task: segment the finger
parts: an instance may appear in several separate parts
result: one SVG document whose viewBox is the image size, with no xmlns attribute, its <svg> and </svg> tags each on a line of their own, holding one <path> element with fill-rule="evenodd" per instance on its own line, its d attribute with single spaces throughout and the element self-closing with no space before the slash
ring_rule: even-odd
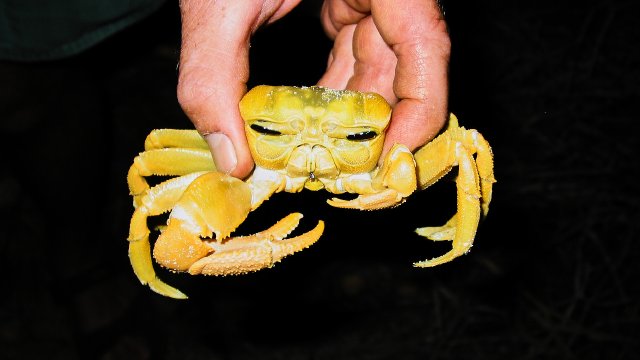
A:
<svg viewBox="0 0 640 360">
<path fill-rule="evenodd" d="M 352 47 L 354 31 L 356 27 L 355 25 L 350 25 L 342 28 L 336 38 L 330 55 L 326 72 L 318 82 L 318 86 L 323 86 L 335 89 L 345 89 L 349 80 L 353 76 L 355 59 L 354 58 Z"/>
<path fill-rule="evenodd" d="M 326 33 L 331 39 L 335 39 L 344 26 L 357 24 L 362 19 L 370 14 L 369 5 L 367 4 L 361 4 L 357 1 L 333 0 L 324 0 L 321 12 L 321 20 Z M 364 3 L 368 3 L 368 1 L 364 1 Z"/>
<path fill-rule="evenodd" d="M 248 78 L 248 41 L 250 33 L 250 27 L 245 17 L 245 23 L 237 22 L 239 6 L 233 6 L 222 9 L 214 4 L 208 5 L 198 1 L 181 1 L 182 23 L 182 42 L 179 68 L 178 99 L 183 109 L 196 128 L 208 141 L 218 170 L 241 177 L 247 176 L 253 165 L 244 134 L 243 123 L 236 105 L 246 90 L 245 85 Z"/>
<path fill-rule="evenodd" d="M 217 169 L 237 177 L 246 177 L 254 166 L 244 132 L 244 124 L 239 112 L 238 103 L 245 92 L 249 71 L 248 61 L 249 39 L 253 31 L 261 24 L 279 18 L 296 5 L 300 1 L 273 1 L 266 5 L 257 1 L 232 1 L 184 0 L 180 3 L 182 19 L 182 43 L 179 69 L 178 100 L 198 131 L 204 135 L 210 146 Z"/>
<path fill-rule="evenodd" d="M 388 0 L 326 0 L 323 9 L 323 23 L 328 34 L 337 34 L 347 24 L 358 24 L 354 34 L 353 53 L 355 59 L 353 75 L 346 87 L 359 90 L 379 92 L 393 104 L 395 100 L 400 100 L 395 106 L 385 144 L 385 152 L 395 143 L 403 143 L 413 150 L 433 138 L 442 127 L 447 117 L 448 75 L 448 65 L 450 50 L 450 44 L 445 22 L 435 0 L 406 0 L 400 3 Z M 395 67 L 392 71 L 389 66 L 393 60 L 390 56 L 389 50 L 394 54 L 396 61 Z M 370 12 L 375 27 L 375 31 L 366 17 Z M 376 35 L 381 37 L 386 47 L 380 42 Z M 390 80 L 391 73 L 395 79 Z"/>
<path fill-rule="evenodd" d="M 396 56 L 392 50 L 384 41 L 377 29 L 372 17 L 370 16 L 359 21 L 354 33 L 353 40 L 353 51 L 354 63 L 353 76 L 348 80 L 347 88 L 360 91 L 375 92 L 383 96 L 392 106 L 396 104 L 398 100 L 393 88 L 397 61 Z"/>
<path fill-rule="evenodd" d="M 385 0 L 372 0 L 372 17 L 385 43 L 387 43 L 397 58 L 394 85 L 394 93 L 400 99 L 394 108 L 392 119 L 385 142 L 385 149 L 389 149 L 394 143 L 403 143 L 413 150 L 433 138 L 442 127 L 447 117 L 448 77 L 448 67 L 450 51 L 450 42 L 443 17 L 435 0 L 428 1 L 412 0 L 403 1 L 401 6 L 394 2 Z"/>
</svg>

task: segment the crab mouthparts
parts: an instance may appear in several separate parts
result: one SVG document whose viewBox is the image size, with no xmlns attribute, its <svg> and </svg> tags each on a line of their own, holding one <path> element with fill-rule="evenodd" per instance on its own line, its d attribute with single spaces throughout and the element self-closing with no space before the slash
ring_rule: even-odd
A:
<svg viewBox="0 0 640 360">
<path fill-rule="evenodd" d="M 314 172 L 309 172 L 309 175 L 308 180 L 305 184 L 305 188 L 314 191 L 320 190 L 324 188 L 324 184 L 320 181 L 318 179 L 315 175 Z"/>
</svg>

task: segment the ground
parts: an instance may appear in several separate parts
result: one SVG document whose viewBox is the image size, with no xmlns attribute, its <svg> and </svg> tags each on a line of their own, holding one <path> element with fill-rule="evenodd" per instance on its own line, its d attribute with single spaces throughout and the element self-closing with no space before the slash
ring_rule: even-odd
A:
<svg viewBox="0 0 640 360">
<path fill-rule="evenodd" d="M 268 270 L 246 276 L 221 278 L 191 277 L 159 270 L 162 277 L 192 296 L 187 302 L 162 298 L 138 283 L 128 263 L 126 238 L 132 209 L 125 182 L 126 172 L 149 130 L 163 127 L 190 128 L 175 99 L 176 69 L 179 40 L 176 6 L 172 1 L 158 13 L 82 55 L 63 61 L 35 64 L 0 63 L 0 123 L 3 160 L 0 169 L 0 260 L 5 270 L 0 285 L 0 345 L 4 358 L 99 359 L 580 359 L 635 359 L 640 348 L 639 241 L 640 196 L 636 184 L 639 174 L 635 108 L 640 100 L 638 3 L 630 1 L 518 2 L 498 0 L 487 2 L 443 2 L 453 44 L 451 68 L 451 107 L 465 126 L 479 129 L 494 147 L 497 182 L 489 216 L 482 222 L 472 252 L 456 261 L 433 269 L 413 269 L 410 263 L 444 253 L 448 246 L 420 239 L 411 232 L 415 227 L 440 224 L 454 211 L 455 188 L 449 180 L 437 184 L 396 209 L 365 213 L 329 208 L 326 193 L 281 194 L 251 215 L 242 232 L 261 229 L 293 210 L 305 213 L 304 226 L 311 227 L 319 218 L 327 221 L 327 232 L 315 246 Z M 278 23 L 261 31 L 252 42 L 252 84 L 311 85 L 322 73 L 329 45 L 316 18 L 302 8 Z M 309 41 L 296 40 L 302 31 Z"/>
</svg>

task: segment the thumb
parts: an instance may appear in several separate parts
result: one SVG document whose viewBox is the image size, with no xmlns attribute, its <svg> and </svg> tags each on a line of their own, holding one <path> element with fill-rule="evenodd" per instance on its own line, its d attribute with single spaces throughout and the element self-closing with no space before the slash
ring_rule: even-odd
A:
<svg viewBox="0 0 640 360">
<path fill-rule="evenodd" d="M 177 94 L 179 103 L 198 131 L 203 134 L 209 145 L 218 170 L 240 178 L 247 176 L 253 167 L 253 162 L 248 147 L 244 131 L 244 123 L 239 113 L 238 104 L 246 89 L 249 70 L 248 63 L 249 38 L 252 30 L 251 16 L 247 16 L 246 2 L 229 1 L 218 6 L 209 2 L 183 0 L 181 4 L 182 26 L 182 37 Z"/>
</svg>

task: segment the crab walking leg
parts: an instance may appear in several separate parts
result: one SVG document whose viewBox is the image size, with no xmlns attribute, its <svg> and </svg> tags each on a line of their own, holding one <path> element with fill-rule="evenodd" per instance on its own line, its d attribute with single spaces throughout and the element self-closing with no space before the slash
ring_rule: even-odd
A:
<svg viewBox="0 0 640 360">
<path fill-rule="evenodd" d="M 476 162 L 480 179 L 482 216 L 486 216 L 487 215 L 492 196 L 492 188 L 496 180 L 494 176 L 493 163 L 493 154 L 489 144 L 480 133 L 475 130 L 471 130 L 467 135 L 473 143 L 477 151 Z"/>
<path fill-rule="evenodd" d="M 159 149 L 164 148 L 185 148 L 208 149 L 208 145 L 200 134 L 195 130 L 162 129 L 155 129 L 148 135 L 145 141 L 145 150 Z"/>
<path fill-rule="evenodd" d="M 298 225 L 303 214 L 293 213 L 284 218 L 270 228 L 254 235 L 225 239 L 223 243 L 209 244 L 215 249 L 214 253 L 194 263 L 189 269 L 190 274 L 198 274 L 223 276 L 228 275 L 237 275 L 255 271 L 270 267 L 285 257 L 308 247 L 315 243 L 322 235 L 324 228 L 324 224 L 321 220 L 314 229 L 301 235 L 289 239 L 285 239 Z"/>
<path fill-rule="evenodd" d="M 455 149 L 455 155 L 459 169 L 459 173 L 456 180 L 458 210 L 455 216 L 455 234 L 452 244 L 452 250 L 442 256 L 429 260 L 414 263 L 414 266 L 421 267 L 430 267 L 451 261 L 455 258 L 466 253 L 472 247 L 480 216 L 480 198 L 479 179 L 475 161 L 472 155 L 461 143 L 457 143 Z"/>
<path fill-rule="evenodd" d="M 140 202 L 140 196 L 150 187 L 144 177 L 155 175 L 184 175 L 195 172 L 206 171 L 215 171 L 215 168 L 210 151 L 206 149 L 170 148 L 164 149 L 156 149 L 143 152 L 136 157 L 128 172 L 127 179 L 130 193 L 134 198 L 134 206 L 137 207 Z"/>
<path fill-rule="evenodd" d="M 401 204 L 416 188 L 417 181 L 416 176 L 416 165 L 412 154 L 404 145 L 395 144 L 389 152 L 384 161 L 383 165 L 374 178 L 372 182 L 363 184 L 358 178 L 351 182 L 349 178 L 345 178 L 343 186 L 346 192 L 363 194 L 352 200 L 345 200 L 337 198 L 333 198 L 327 201 L 330 205 L 335 207 L 365 210 L 375 210 L 395 206 Z"/>
<path fill-rule="evenodd" d="M 423 189 L 436 182 L 450 171 L 457 163 L 455 151 L 449 151 L 458 144 L 462 144 L 469 151 L 471 155 L 476 154 L 476 164 L 479 175 L 479 181 L 481 192 L 482 216 L 487 215 L 492 193 L 492 186 L 495 181 L 493 171 L 493 157 L 491 149 L 488 143 L 477 130 L 468 130 L 458 126 L 457 118 L 451 114 L 447 131 L 419 150 L 415 155 L 417 162 L 419 185 Z M 417 229 L 418 234 L 435 241 L 442 240 L 452 240 L 455 236 L 457 218 L 455 214 L 445 225 L 438 227 L 428 227 Z"/>
<path fill-rule="evenodd" d="M 436 227 L 424 227 L 418 228 L 414 231 L 419 235 L 425 237 L 433 241 L 450 241 L 455 238 L 457 222 L 457 213 L 449 219 L 444 225 Z"/>
<path fill-rule="evenodd" d="M 186 298 L 186 296 L 178 290 L 166 284 L 157 278 L 152 264 L 150 252 L 149 233 L 147 222 L 148 217 L 162 214 L 170 210 L 182 195 L 186 188 L 197 178 L 207 172 L 198 172 L 168 180 L 155 186 L 147 191 L 145 195 L 140 197 L 140 205 L 136 209 L 131 220 L 129 236 L 129 255 L 131 264 L 135 274 L 143 285 L 148 284 L 151 289 L 158 293 L 175 298 Z"/>
<path fill-rule="evenodd" d="M 418 185 L 420 189 L 424 189 L 435 183 L 450 172 L 455 163 L 455 153 L 451 150 L 454 146 L 454 142 L 450 133 L 445 132 L 434 139 L 418 150 L 414 155 L 416 161 Z"/>
<path fill-rule="evenodd" d="M 451 130 L 440 135 L 420 149 L 414 155 L 416 160 L 418 184 L 421 189 L 425 189 L 435 183 L 451 171 L 456 164 L 456 156 L 455 151 L 449 151 L 454 147 L 455 141 L 452 137 L 453 132 L 460 132 L 456 117 L 451 114 L 448 130 Z M 420 235 L 435 241 L 446 240 L 452 240 L 455 236 L 456 223 L 457 222 L 455 214 L 447 223 L 442 226 L 436 227 L 425 227 L 416 229 L 416 232 Z"/>
</svg>

